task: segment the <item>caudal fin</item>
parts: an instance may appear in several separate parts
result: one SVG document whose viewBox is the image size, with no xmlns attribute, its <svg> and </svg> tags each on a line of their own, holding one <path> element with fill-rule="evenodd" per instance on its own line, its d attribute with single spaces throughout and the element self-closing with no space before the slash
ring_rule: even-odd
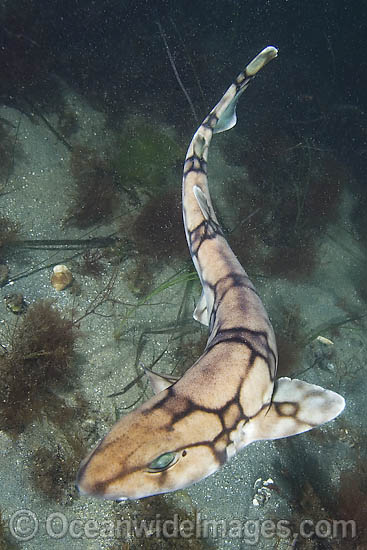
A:
<svg viewBox="0 0 367 550">
<path fill-rule="evenodd" d="M 250 82 L 259 71 L 271 60 L 277 56 L 278 50 L 272 46 L 268 46 L 259 53 L 247 66 L 244 72 L 237 77 L 235 84 L 236 89 L 235 93 L 228 104 L 227 103 L 224 110 L 221 109 L 219 104 L 215 107 L 211 113 L 212 114 L 217 111 L 218 116 L 218 121 L 214 129 L 214 133 L 218 133 L 226 131 L 234 127 L 237 121 L 236 109 L 239 98 L 248 86 Z M 227 93 L 224 97 L 226 98 Z"/>
</svg>

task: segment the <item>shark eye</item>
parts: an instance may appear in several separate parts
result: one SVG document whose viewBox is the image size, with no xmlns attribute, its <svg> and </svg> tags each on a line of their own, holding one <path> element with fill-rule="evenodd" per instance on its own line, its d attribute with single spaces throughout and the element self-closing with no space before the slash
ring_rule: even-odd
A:
<svg viewBox="0 0 367 550">
<path fill-rule="evenodd" d="M 158 472 L 163 471 L 165 470 L 176 462 L 177 454 L 178 453 L 172 452 L 168 452 L 161 455 L 155 459 L 149 464 L 148 468 L 150 472 Z"/>
</svg>

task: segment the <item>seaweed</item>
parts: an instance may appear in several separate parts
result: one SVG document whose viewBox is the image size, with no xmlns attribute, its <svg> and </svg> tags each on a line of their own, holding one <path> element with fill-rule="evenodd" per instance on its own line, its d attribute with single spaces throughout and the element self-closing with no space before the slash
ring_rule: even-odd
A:
<svg viewBox="0 0 367 550">
<path fill-rule="evenodd" d="M 322 441 L 333 454 L 337 445 L 341 450 L 341 456 L 345 456 L 342 446 L 348 446 L 347 462 L 341 461 L 337 479 L 333 479 L 337 470 L 330 470 L 329 464 L 315 455 L 308 452 L 301 440 L 296 441 L 291 438 L 274 442 L 275 446 L 284 451 L 288 447 L 287 468 L 283 464 L 281 468 L 283 480 L 278 479 L 286 490 L 282 496 L 287 496 L 287 506 L 290 511 L 289 526 L 294 533 L 300 533 L 300 525 L 306 520 L 310 522 L 310 536 L 306 537 L 299 534 L 293 538 L 294 548 L 301 550 L 315 550 L 327 548 L 338 548 L 352 550 L 363 550 L 367 544 L 367 467 L 365 445 L 366 431 L 359 426 L 351 426 L 346 417 L 337 420 L 338 426 L 333 430 L 312 430 L 309 436 L 318 443 Z M 318 530 L 312 529 L 318 525 Z"/>
<path fill-rule="evenodd" d="M 115 516 L 113 524 L 121 524 L 121 531 L 118 535 L 121 541 L 113 545 L 111 550 L 136 550 L 142 548 L 149 550 L 169 550 L 173 548 L 180 550 L 185 550 L 189 548 L 193 550 L 215 550 L 216 546 L 206 533 L 201 533 L 200 517 L 197 510 L 186 493 L 181 490 L 181 498 L 187 502 L 187 506 L 177 506 L 174 497 L 158 495 L 129 503 L 125 505 L 123 515 L 120 507 L 115 507 L 113 511 Z M 131 518 L 125 523 L 127 517 Z"/>
<path fill-rule="evenodd" d="M 82 275 L 89 276 L 96 279 L 100 279 L 104 271 L 105 267 L 101 260 L 103 259 L 103 255 L 101 251 L 97 249 L 94 250 L 88 249 L 82 254 L 81 262 L 79 265 L 79 271 Z"/>
<path fill-rule="evenodd" d="M 60 385 L 69 384 L 73 373 L 73 352 L 77 333 L 72 321 L 63 318 L 60 313 L 53 305 L 52 301 L 46 300 L 36 302 L 29 307 L 24 315 L 20 318 L 13 331 L 9 348 L 2 346 L 3 353 L 0 357 L 0 370 L 2 382 L 0 389 L 0 428 L 15 436 L 24 431 L 28 424 L 40 417 L 49 404 L 54 402 L 55 398 L 54 390 Z"/>
<path fill-rule="evenodd" d="M 289 307 L 281 304 L 277 309 L 277 317 L 273 321 L 274 329 L 276 336 L 279 359 L 279 365 L 278 376 L 288 376 L 294 373 L 299 365 L 302 353 L 305 347 L 307 338 L 307 334 L 305 330 L 305 325 L 301 317 L 300 305 L 295 304 Z"/>
<path fill-rule="evenodd" d="M 8 281 L 9 269 L 8 265 L 5 263 L 6 257 L 6 252 L 8 252 L 8 249 L 18 241 L 20 232 L 19 225 L 8 218 L 9 217 L 0 216 L 0 287 L 5 285 Z"/>
<path fill-rule="evenodd" d="M 126 273 L 126 279 L 127 285 L 131 293 L 138 297 L 138 298 L 142 298 L 148 294 L 152 287 L 153 281 L 153 268 L 149 258 L 143 256 L 139 256 L 134 259 L 135 260 Z"/>
<path fill-rule="evenodd" d="M 277 317 L 273 320 L 273 324 L 276 336 L 279 359 L 279 369 L 278 374 L 282 376 L 294 375 L 299 369 L 303 352 L 307 349 L 309 353 L 306 362 L 311 365 L 301 372 L 317 367 L 327 369 L 329 363 L 333 358 L 335 351 L 332 345 L 326 345 L 319 341 L 319 335 L 325 335 L 338 336 L 338 331 L 343 327 L 349 324 L 358 322 L 365 318 L 367 314 L 363 310 L 359 311 L 352 311 L 343 316 L 332 317 L 321 323 L 310 328 L 306 324 L 301 316 L 300 306 L 296 303 L 288 307 L 282 304 L 277 307 L 278 313 Z"/>
<path fill-rule="evenodd" d="M 343 470 L 340 475 L 339 488 L 333 493 L 329 491 L 321 490 L 320 486 L 315 482 L 306 481 L 301 487 L 297 498 L 293 503 L 295 511 L 288 525 L 295 527 L 293 532 L 298 532 L 300 523 L 306 518 L 314 526 L 319 525 L 317 532 L 311 533 L 309 538 L 297 537 L 297 547 L 301 550 L 331 548 L 346 548 L 350 550 L 361 550 L 367 547 L 367 521 L 366 517 L 367 495 L 367 472 L 365 466 L 357 465 L 357 469 L 349 470 Z M 326 536 L 327 532 L 323 533 L 323 528 L 330 531 L 330 536 Z"/>
<path fill-rule="evenodd" d="M 46 447 L 40 447 L 33 453 L 32 458 L 31 473 L 33 485 L 37 491 L 53 501 L 60 501 L 65 493 L 67 487 L 67 483 L 71 481 L 70 474 L 71 470 L 75 477 L 75 473 L 78 463 L 65 455 L 62 448 L 58 446 L 55 453 Z"/>
<path fill-rule="evenodd" d="M 11 539 L 7 532 L 6 525 L 5 521 L 3 519 L 1 509 L 0 512 L 0 550 L 16 550 L 20 548 L 19 544 L 18 544 L 12 540 Z"/>
<path fill-rule="evenodd" d="M 44 497 L 48 500 L 64 504 L 71 504 L 76 493 L 75 484 L 75 473 L 81 461 L 87 455 L 87 444 L 79 435 L 85 432 L 85 420 L 89 414 L 87 402 L 81 397 L 77 395 L 76 402 L 73 406 L 67 405 L 63 399 L 56 397 L 54 405 L 48 407 L 47 418 L 53 429 L 42 440 L 48 440 L 46 444 L 35 449 L 30 458 L 29 472 L 32 486 Z"/>
<path fill-rule="evenodd" d="M 348 184 L 350 177 L 346 166 L 335 158 L 330 152 L 324 151 L 313 142 L 304 138 L 297 143 L 296 136 L 278 129 L 278 123 L 268 120 L 257 126 L 249 144 L 244 152 L 237 150 L 236 163 L 245 165 L 248 171 L 248 181 L 241 184 L 247 188 L 246 206 L 259 213 L 256 217 L 256 224 L 253 229 L 254 235 L 249 235 L 250 246 L 256 235 L 256 244 L 265 251 L 257 255 L 257 267 L 267 274 L 285 276 L 290 279 L 300 279 L 309 278 L 315 267 L 319 244 L 327 225 L 335 219 L 338 213 L 343 188 Z M 246 246 L 246 236 L 242 238 L 241 249 Z M 241 210 L 240 215 L 245 215 Z"/>
<path fill-rule="evenodd" d="M 148 257 L 154 262 L 164 262 L 179 257 L 187 257 L 187 246 L 182 224 L 181 200 L 176 187 L 173 189 L 168 189 L 164 192 L 151 198 L 142 208 L 134 222 L 131 228 L 131 237 L 135 244 L 138 253 Z"/>
<path fill-rule="evenodd" d="M 2 354 L 0 358 L 0 371 L 2 382 L 0 390 L 0 428 L 14 438 L 21 434 L 28 426 L 41 418 L 52 427 L 41 438 L 49 443 L 36 449 L 31 458 L 29 469 L 31 482 L 34 488 L 48 499 L 67 504 L 73 500 L 75 470 L 87 451 L 86 446 L 80 436 L 82 423 L 87 418 L 88 404 L 79 394 L 73 395 L 73 404 L 67 403 L 66 398 L 58 395 L 57 390 L 67 388 L 74 376 L 73 362 L 74 348 L 77 332 L 73 322 L 63 318 L 51 301 L 46 300 L 33 303 L 12 330 L 10 347 L 2 346 Z"/>
<path fill-rule="evenodd" d="M 68 139 L 74 134 L 78 131 L 79 127 L 77 114 L 72 110 L 68 107 L 64 106 L 64 109 L 60 112 L 58 122 L 58 130 L 61 135 L 66 139 Z"/>
<path fill-rule="evenodd" d="M 281 439 L 274 442 L 275 446 L 281 448 L 283 454 L 286 449 L 290 451 L 288 455 L 287 465 L 281 464 L 281 475 L 278 479 L 279 494 L 286 499 L 287 516 L 280 518 L 286 521 L 289 529 L 288 538 L 289 548 L 295 548 L 299 550 L 320 550 L 332 547 L 323 545 L 328 540 L 321 536 L 319 531 L 315 532 L 312 528 L 318 525 L 319 520 L 332 517 L 324 497 L 331 491 L 327 479 L 324 479 L 322 470 L 318 467 L 318 462 L 314 457 L 307 453 L 302 443 L 296 446 L 291 438 L 287 440 Z M 301 530 L 301 526 L 305 524 L 305 520 L 309 521 L 310 529 Z M 274 522 L 280 519 L 275 513 Z M 273 548 L 282 547 L 277 544 Z M 309 536 L 303 535 L 307 532 Z"/>
<path fill-rule="evenodd" d="M 132 222 L 130 217 L 121 224 L 120 231 L 128 236 L 134 248 L 135 254 L 135 263 L 130 269 L 127 275 L 132 292 L 139 296 L 143 296 L 148 293 L 151 287 L 155 268 L 178 258 L 188 258 L 187 246 L 182 224 L 182 215 L 180 199 L 177 189 L 168 189 L 149 199 Z"/>
<path fill-rule="evenodd" d="M 276 275 L 284 275 L 291 279 L 302 279 L 309 278 L 316 266 L 320 240 L 327 224 L 335 219 L 341 196 L 341 190 L 346 180 L 344 167 L 331 157 L 324 154 L 320 157 L 312 155 L 308 172 L 299 175 L 296 182 L 291 182 L 290 191 L 285 192 L 284 187 L 282 193 L 274 221 L 277 228 L 274 232 L 276 240 L 265 265 L 269 273 Z"/>
<path fill-rule="evenodd" d="M 178 284 L 184 284 L 190 281 L 193 281 L 198 279 L 196 272 L 185 272 L 182 270 L 170 277 L 149 293 L 140 299 L 139 299 L 137 303 L 131 307 L 127 314 L 120 320 L 120 325 L 115 331 L 114 336 L 116 340 L 120 339 L 125 329 L 127 323 L 131 316 L 135 314 L 138 308 L 145 305 L 149 303 L 152 298 L 160 294 L 165 290 L 169 288 Z"/>
<path fill-rule="evenodd" d="M 17 139 L 19 124 L 14 139 L 11 135 L 10 129 L 13 126 L 4 119 L 0 119 L 0 181 L 1 179 L 0 188 L 0 192 L 3 192 L 9 179 L 9 177 L 13 169 L 14 164 L 15 148 L 17 143 Z"/>
<path fill-rule="evenodd" d="M 3 254 L 3 249 L 11 245 L 18 240 L 19 236 L 20 229 L 18 224 L 14 222 L 7 217 L 0 217 L 0 259 L 2 259 L 1 255 Z"/>
<path fill-rule="evenodd" d="M 79 313 L 75 310 L 73 310 L 72 315 L 72 320 L 71 322 L 72 326 L 79 326 L 82 320 L 93 314 L 96 315 L 102 315 L 99 309 L 108 302 L 116 301 L 112 298 L 112 294 L 114 287 L 119 271 L 119 265 L 117 264 L 112 271 L 112 272 L 106 283 L 96 294 L 93 299 L 89 301 L 83 313 Z M 79 292 L 79 289 L 76 290 Z"/>
<path fill-rule="evenodd" d="M 355 537 L 352 539 L 356 549 L 367 548 L 367 517 L 366 513 L 367 507 L 367 463 L 360 463 L 352 470 L 344 470 L 341 472 L 339 489 L 337 497 L 333 507 L 336 517 L 347 522 L 351 521 L 355 522 Z"/>
<path fill-rule="evenodd" d="M 45 418 L 41 428 L 41 436 L 42 445 L 33 449 L 27 458 L 31 486 L 45 499 L 65 505 L 72 503 L 76 495 L 75 480 L 75 473 L 81 461 L 86 455 L 88 451 L 87 439 L 90 435 L 90 420 L 91 414 L 88 403 L 79 393 L 74 394 L 67 404 L 65 399 L 54 394 L 52 399 L 45 405 Z M 43 429 L 46 424 L 47 430 Z"/>
<path fill-rule="evenodd" d="M 291 247 L 285 246 L 273 248 L 266 259 L 265 266 L 265 271 L 275 277 L 280 277 L 284 276 L 291 280 L 309 280 L 314 270 L 318 264 L 317 251 L 317 246 L 311 242 L 299 242 L 297 246 Z"/>
<path fill-rule="evenodd" d="M 115 176 L 114 172 L 107 161 L 97 155 L 93 150 L 82 146 L 79 146 L 73 149 L 71 157 L 71 171 L 76 184 L 76 191 L 73 198 L 73 203 L 69 210 L 65 222 L 80 229 L 85 229 L 98 224 L 110 222 L 113 215 L 120 203 L 118 191 L 115 184 Z"/>
<path fill-rule="evenodd" d="M 366 304 L 367 300 L 367 280 L 366 276 L 367 262 L 367 257 L 357 259 L 353 264 L 352 268 L 350 271 L 350 278 L 354 285 L 356 292 L 362 301 L 363 300 Z"/>
<path fill-rule="evenodd" d="M 11 294 L 4 296 L 4 299 L 7 309 L 16 315 L 20 315 L 24 313 L 28 307 L 28 303 L 25 301 L 24 296 L 20 293 L 11 293 Z"/>
<path fill-rule="evenodd" d="M 367 198 L 365 191 L 365 183 L 364 178 L 360 185 L 355 191 L 356 201 L 353 210 L 351 214 L 351 221 L 354 227 L 358 237 L 358 240 L 361 240 L 364 245 L 367 243 L 367 222 L 366 218 Z"/>
<path fill-rule="evenodd" d="M 174 353 L 179 365 L 175 372 L 183 373 L 194 364 L 203 353 L 206 347 L 208 339 L 207 331 L 203 329 L 195 327 L 195 335 L 191 334 L 184 334 L 176 349 Z"/>
<path fill-rule="evenodd" d="M 115 169 L 124 185 L 132 186 L 150 196 L 154 196 L 166 186 L 168 169 L 181 165 L 184 155 L 184 151 L 168 133 L 158 125 L 143 118 L 134 117 L 126 121 L 125 128 L 118 139 L 117 150 L 113 163 Z"/>
</svg>

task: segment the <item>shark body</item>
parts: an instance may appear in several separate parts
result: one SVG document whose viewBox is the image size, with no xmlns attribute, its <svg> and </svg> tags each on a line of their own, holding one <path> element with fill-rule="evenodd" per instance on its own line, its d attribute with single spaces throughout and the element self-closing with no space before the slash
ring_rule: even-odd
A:
<svg viewBox="0 0 367 550">
<path fill-rule="evenodd" d="M 191 256 L 202 283 L 203 292 L 194 313 L 194 318 L 209 327 L 208 341 L 202 356 L 179 380 L 147 372 L 156 394 L 140 407 L 120 419 L 82 463 L 77 476 L 77 486 L 82 494 L 117 500 L 134 499 L 184 488 L 212 474 L 243 447 L 256 440 L 280 438 L 301 433 L 332 419 L 344 409 L 344 399 L 336 393 L 299 380 L 286 378 L 275 379 L 278 359 L 274 332 L 259 295 L 224 237 L 213 209 L 207 182 L 207 164 L 208 150 L 213 133 L 227 130 L 236 124 L 235 107 L 240 96 L 259 70 L 277 55 L 277 50 L 270 46 L 262 51 L 237 78 L 197 130 L 189 146 L 184 165 L 182 193 L 184 226 Z"/>
</svg>

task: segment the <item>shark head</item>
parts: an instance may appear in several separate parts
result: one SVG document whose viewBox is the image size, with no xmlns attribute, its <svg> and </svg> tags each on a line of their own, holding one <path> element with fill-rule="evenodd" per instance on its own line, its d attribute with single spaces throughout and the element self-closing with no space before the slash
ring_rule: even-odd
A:
<svg viewBox="0 0 367 550">
<path fill-rule="evenodd" d="M 203 402 L 203 383 L 195 385 L 200 390 L 196 392 L 190 375 L 196 372 L 190 369 L 176 384 L 164 377 L 151 373 L 151 382 L 158 393 L 140 407 L 125 416 L 113 426 L 111 430 L 81 464 L 77 477 L 77 486 L 81 494 L 113 500 L 137 499 L 182 489 L 212 474 L 239 450 L 253 441 L 286 437 L 307 431 L 336 417 L 344 409 L 344 399 L 334 392 L 296 379 L 282 378 L 278 379 L 272 394 L 272 384 L 264 384 L 260 392 L 261 382 L 256 374 L 241 383 L 230 399 L 231 388 L 221 380 L 222 390 L 217 400 L 221 407 L 212 407 L 211 391 Z M 173 384 L 159 392 L 159 387 Z M 190 397 L 187 392 L 187 387 L 191 387 Z M 255 394 L 261 394 L 259 400 Z"/>
<path fill-rule="evenodd" d="M 219 420 L 211 413 L 199 410 L 187 412 L 188 403 L 172 397 L 170 388 L 152 398 L 140 407 L 122 418 L 101 441 L 95 449 L 82 462 L 77 477 L 77 486 L 81 494 L 113 500 L 135 499 L 177 490 L 183 488 L 208 476 L 217 470 L 227 459 L 224 445 L 222 454 L 218 452 L 218 446 L 214 446 L 213 441 L 221 429 Z"/>
</svg>

